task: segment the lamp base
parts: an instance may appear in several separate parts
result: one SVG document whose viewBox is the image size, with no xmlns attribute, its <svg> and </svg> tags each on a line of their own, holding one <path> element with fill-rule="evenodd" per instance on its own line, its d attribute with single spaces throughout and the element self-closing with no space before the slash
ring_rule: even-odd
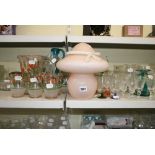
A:
<svg viewBox="0 0 155 155">
<path fill-rule="evenodd" d="M 71 74 L 69 78 L 67 83 L 68 85 L 68 90 L 70 94 L 73 98 L 80 99 L 89 99 L 93 97 L 94 97 L 95 94 L 97 89 L 97 80 L 94 74 Z"/>
</svg>

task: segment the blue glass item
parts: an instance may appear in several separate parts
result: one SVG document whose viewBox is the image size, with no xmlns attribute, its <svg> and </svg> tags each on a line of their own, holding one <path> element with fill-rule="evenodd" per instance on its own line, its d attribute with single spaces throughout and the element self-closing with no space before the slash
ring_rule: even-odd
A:
<svg viewBox="0 0 155 155">
<path fill-rule="evenodd" d="M 140 96 L 150 96 L 150 91 L 148 89 L 147 83 L 145 82 L 142 90 Z"/>
<path fill-rule="evenodd" d="M 53 74 L 57 74 L 56 75 L 60 73 L 60 72 L 56 67 L 56 63 L 61 59 L 65 57 L 65 51 L 63 49 L 57 48 L 52 48 L 50 52 L 50 57 L 51 61 L 54 65 L 53 72 Z"/>
<path fill-rule="evenodd" d="M 150 92 L 148 88 L 147 81 L 149 73 L 151 70 L 149 69 L 139 69 L 138 71 L 137 69 L 139 78 L 141 85 L 141 92 L 138 92 L 136 89 L 134 94 L 140 96 L 138 95 L 143 96 L 150 96 Z"/>
<path fill-rule="evenodd" d="M 57 59 L 61 59 L 65 57 L 65 53 L 63 49 L 57 48 L 52 48 L 51 50 L 50 57 L 51 59 L 56 58 Z"/>
</svg>

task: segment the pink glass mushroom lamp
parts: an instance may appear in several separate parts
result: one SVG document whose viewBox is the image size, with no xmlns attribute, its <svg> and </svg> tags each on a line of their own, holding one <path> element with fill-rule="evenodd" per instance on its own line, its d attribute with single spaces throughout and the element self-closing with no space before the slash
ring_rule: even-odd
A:
<svg viewBox="0 0 155 155">
<path fill-rule="evenodd" d="M 84 43 L 80 43 L 73 47 L 72 51 L 69 51 L 66 55 L 66 57 L 62 59 L 56 64 L 58 69 L 62 70 L 62 71 L 71 73 L 69 78 L 67 82 L 68 90 L 70 94 L 73 98 L 80 99 L 88 99 L 92 98 L 95 94 L 97 89 L 97 80 L 94 74 L 99 72 L 103 72 L 107 70 L 109 66 L 107 61 L 100 57 L 100 53 L 95 51 L 89 44 Z"/>
</svg>

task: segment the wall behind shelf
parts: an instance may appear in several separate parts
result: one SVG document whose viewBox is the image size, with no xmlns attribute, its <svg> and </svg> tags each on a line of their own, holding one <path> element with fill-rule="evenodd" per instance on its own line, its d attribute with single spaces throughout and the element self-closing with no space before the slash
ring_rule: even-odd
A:
<svg viewBox="0 0 155 155">
<path fill-rule="evenodd" d="M 83 26 L 81 25 L 17 25 L 16 28 L 16 34 L 19 35 L 67 35 L 65 34 L 70 33 L 70 35 L 83 35 Z M 112 36 L 116 36 L 118 37 L 122 36 L 122 25 L 112 25 L 111 28 L 111 34 Z M 150 25 L 144 25 L 143 28 L 143 37 L 146 37 L 152 30 L 152 26 Z M 69 31 L 71 32 L 68 32 Z"/>
<path fill-rule="evenodd" d="M 75 35 L 82 35 L 83 32 L 82 27 L 83 26 L 77 25 L 70 25 L 72 26 L 66 25 L 17 25 L 16 28 L 16 34 L 19 35 L 67 35 L 67 32 L 70 31 L 70 34 Z"/>
<path fill-rule="evenodd" d="M 155 64 L 155 50 L 150 50 L 134 49 L 108 49 L 104 48 L 106 49 L 97 49 L 95 50 L 101 53 L 103 57 L 107 57 L 109 61 L 109 63 L 114 63 L 112 64 L 119 63 L 126 64 L 130 63 L 134 64 L 138 63 L 136 64 Z"/>
</svg>

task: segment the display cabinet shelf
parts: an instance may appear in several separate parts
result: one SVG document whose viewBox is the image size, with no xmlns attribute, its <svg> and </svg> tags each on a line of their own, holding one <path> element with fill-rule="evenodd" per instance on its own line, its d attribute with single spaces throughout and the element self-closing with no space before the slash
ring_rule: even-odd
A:
<svg viewBox="0 0 155 155">
<path fill-rule="evenodd" d="M 88 100 L 80 100 L 74 99 L 70 96 L 68 94 L 66 101 L 66 108 L 70 108 L 85 109 L 111 109 L 115 108 L 119 109 L 142 108 L 155 108 L 155 97 L 154 99 L 150 99 L 147 97 L 142 97 L 136 98 L 138 97 L 126 98 L 122 98 L 118 100 L 110 99 L 111 98 L 105 99 L 95 98 Z"/>
<path fill-rule="evenodd" d="M 37 36 L 25 35 L 1 35 L 0 38 L 0 47 L 50 47 L 54 46 L 57 47 L 61 46 L 65 46 L 65 44 L 66 36 L 43 36 L 35 35 Z"/>
<path fill-rule="evenodd" d="M 0 47 L 27 47 L 25 48 L 34 47 L 53 47 L 51 46 L 60 47 L 65 47 L 67 44 L 69 48 L 80 42 L 84 42 L 93 45 L 93 47 L 103 48 L 107 48 L 140 49 L 146 49 L 155 50 L 155 38 L 130 37 L 124 37 L 102 36 L 66 36 L 43 36 L 35 35 L 37 36 L 21 35 L 1 35 L 0 38 Z M 142 98 L 136 99 L 138 98 L 126 99 L 115 100 L 109 99 L 101 99 L 95 98 L 88 100 L 77 100 L 72 98 L 68 96 L 66 99 L 66 108 L 85 108 L 83 109 L 90 108 L 102 108 L 100 109 L 107 108 L 155 108 L 155 98 L 154 100 L 147 98 Z M 44 98 L 45 97 L 33 99 L 35 98 L 30 98 L 26 96 L 19 98 L 12 98 L 10 92 L 5 92 L 1 91 L 0 94 L 0 108 L 53 108 L 57 109 L 58 108 L 64 108 L 65 95 L 60 95 L 58 98 L 49 100 Z"/>
<path fill-rule="evenodd" d="M 104 36 L 68 36 L 67 39 L 69 46 L 73 46 L 78 43 L 81 42 L 89 43 L 90 44 L 94 47 L 103 48 L 117 48 L 134 49 L 155 49 L 155 38 L 151 38 L 137 37 L 122 37 Z"/>
<path fill-rule="evenodd" d="M 47 99 L 43 97 L 45 96 L 38 98 L 31 98 L 27 95 L 24 96 L 19 98 L 15 98 L 11 97 L 11 92 L 9 91 L 0 91 L 0 108 L 36 108 L 41 109 L 39 108 L 44 109 L 62 109 L 64 108 L 64 104 L 65 94 L 63 94 L 54 99 Z"/>
</svg>

